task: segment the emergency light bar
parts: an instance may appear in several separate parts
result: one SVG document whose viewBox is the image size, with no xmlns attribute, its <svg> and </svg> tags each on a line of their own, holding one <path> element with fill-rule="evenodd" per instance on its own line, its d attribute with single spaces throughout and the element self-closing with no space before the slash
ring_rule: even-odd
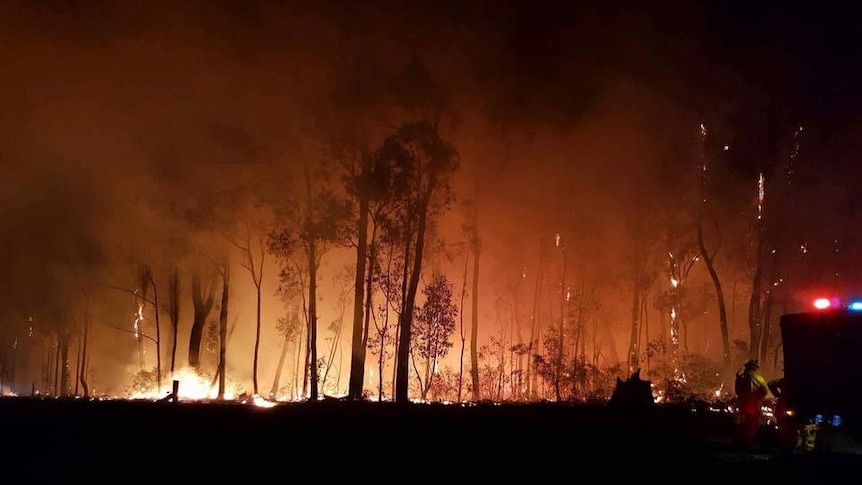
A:
<svg viewBox="0 0 862 485">
<path fill-rule="evenodd" d="M 813 304 L 816 309 L 820 310 L 824 310 L 828 309 L 832 306 L 832 302 L 827 298 L 819 298 L 815 300 L 814 300 Z"/>
</svg>

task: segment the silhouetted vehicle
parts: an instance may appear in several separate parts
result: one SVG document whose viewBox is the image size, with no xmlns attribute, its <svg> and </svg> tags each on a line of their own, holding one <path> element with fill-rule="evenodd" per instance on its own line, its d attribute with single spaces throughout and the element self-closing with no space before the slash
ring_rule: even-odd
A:
<svg viewBox="0 0 862 485">
<path fill-rule="evenodd" d="M 787 412 L 792 421 L 802 426 L 815 424 L 825 428 L 841 428 L 842 433 L 858 437 L 862 428 L 862 302 L 855 302 L 845 305 L 819 298 L 815 303 L 815 311 L 781 315 L 780 324 L 784 362 L 784 378 Z"/>
</svg>

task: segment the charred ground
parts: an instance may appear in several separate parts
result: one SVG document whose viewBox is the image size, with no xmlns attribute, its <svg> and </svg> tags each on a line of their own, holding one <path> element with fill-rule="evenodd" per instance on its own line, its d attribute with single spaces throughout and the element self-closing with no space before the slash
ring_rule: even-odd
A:
<svg viewBox="0 0 862 485">
<path fill-rule="evenodd" d="M 557 479 L 577 470 L 607 472 L 617 475 L 672 476 L 683 468 L 707 466 L 686 472 L 714 478 L 725 470 L 753 466 L 768 474 L 830 474 L 862 463 L 861 455 L 827 452 L 781 455 L 770 450 L 768 433 L 764 434 L 764 449 L 744 454 L 732 446 L 736 417 L 729 413 L 716 413 L 694 403 L 660 406 L 644 411 L 613 409 L 603 405 L 543 403 L 454 405 L 378 403 L 334 400 L 285 404 L 266 409 L 242 403 L 69 400 L 30 398 L 5 398 L 0 401 L 7 474 L 14 476 L 74 476 L 77 470 L 107 478 L 118 467 L 131 478 L 154 474 L 169 482 L 181 476 L 250 477 L 281 479 L 312 468 L 322 479 L 341 477 L 393 476 L 391 469 L 414 468 L 408 476 L 503 478 L 525 477 Z"/>
</svg>

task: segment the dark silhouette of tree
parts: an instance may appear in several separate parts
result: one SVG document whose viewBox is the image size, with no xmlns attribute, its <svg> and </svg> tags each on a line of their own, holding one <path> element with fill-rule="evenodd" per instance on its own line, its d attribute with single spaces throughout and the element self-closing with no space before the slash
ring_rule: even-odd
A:
<svg viewBox="0 0 862 485">
<path fill-rule="evenodd" d="M 255 336 L 253 356 L 253 394 L 259 395 L 258 377 L 260 340 L 261 332 L 261 290 L 266 252 L 266 241 L 264 237 L 253 236 L 250 224 L 246 223 L 240 235 L 230 238 L 231 242 L 240 252 L 241 264 L 250 274 L 255 290 L 256 305 Z"/>
<path fill-rule="evenodd" d="M 388 138 L 381 149 L 381 157 L 394 161 L 390 164 L 401 172 L 395 178 L 403 183 L 398 184 L 397 198 L 401 199 L 398 229 L 403 238 L 405 261 L 411 263 L 405 265 L 402 283 L 402 303 L 399 318 L 399 338 L 396 365 L 396 402 L 407 402 L 409 398 L 409 365 L 411 330 L 415 300 L 422 267 L 426 234 L 429 224 L 441 212 L 448 207 L 450 200 L 450 180 L 457 166 L 457 155 L 455 149 L 441 138 L 436 124 L 426 120 L 404 125 L 393 135 Z"/>
<path fill-rule="evenodd" d="M 293 341 L 298 339 L 300 335 L 300 322 L 298 310 L 293 309 L 288 316 L 279 317 L 276 323 L 276 329 L 283 337 L 283 343 L 273 382 L 272 388 L 269 394 L 271 399 L 276 399 L 279 393 L 281 378 L 288 350 L 289 344 Z"/>
<path fill-rule="evenodd" d="M 412 334 L 412 341 L 411 352 L 414 362 L 414 369 L 420 384 L 421 394 L 423 400 L 427 398 L 427 393 L 431 389 L 434 376 L 437 372 L 439 360 L 445 357 L 452 346 L 451 337 L 455 329 L 455 318 L 459 308 L 453 303 L 452 284 L 445 276 L 436 272 L 423 290 L 425 300 L 422 306 L 417 310 L 415 324 Z M 424 379 L 416 365 L 415 354 L 420 356 L 424 365 Z"/>
<path fill-rule="evenodd" d="M 176 353 L 178 342 L 178 338 L 180 314 L 180 298 L 181 292 L 179 274 L 179 269 L 175 266 L 170 276 L 168 292 L 168 314 L 172 330 L 170 371 L 172 376 L 175 371 L 176 365 Z"/>
<path fill-rule="evenodd" d="M 310 167 L 306 163 L 304 167 L 305 197 L 288 201 L 285 207 L 277 209 L 275 227 L 270 235 L 268 244 L 271 252 L 276 255 L 282 266 L 281 270 L 285 277 L 296 271 L 296 266 L 290 264 L 291 258 L 302 255 L 304 269 L 307 273 L 307 320 L 310 375 L 310 388 L 309 399 L 313 401 L 318 399 L 319 364 L 317 354 L 317 300 L 318 284 L 317 273 L 322 257 L 332 245 L 342 243 L 346 240 L 346 224 L 350 215 L 350 208 L 347 202 L 338 198 L 326 185 L 322 167 L 318 167 L 313 176 Z"/>
<path fill-rule="evenodd" d="M 228 334 L 228 319 L 230 288 L 230 259 L 226 255 L 224 259 L 217 267 L 222 279 L 222 289 L 218 323 L 218 329 L 219 343 L 217 376 L 218 382 L 218 390 L 217 399 L 223 400 L 225 396 L 226 384 L 226 350 Z"/>
<path fill-rule="evenodd" d="M 699 250 L 714 286 L 719 309 L 719 320 L 722 343 L 722 360 L 725 368 L 731 367 L 730 345 L 726 304 L 723 288 L 717 271 L 715 267 L 715 259 L 721 246 L 721 231 L 719 226 L 715 223 L 715 229 L 717 233 L 717 241 L 714 248 L 710 251 L 706 246 L 704 234 L 704 220 L 707 216 L 708 208 L 708 181 L 710 167 L 707 149 L 707 143 L 708 131 L 706 126 L 701 124 L 701 139 L 699 155 L 700 187 L 700 198 L 697 216 L 697 240 Z"/>
<path fill-rule="evenodd" d="M 474 401 L 479 401 L 479 377 L 478 354 L 478 324 L 479 276 L 481 249 L 481 241 L 479 235 L 477 202 L 474 202 L 472 214 L 470 241 L 470 248 L 473 254 L 472 294 L 471 321 L 471 341 L 470 345 L 471 365 L 471 369 L 472 397 Z"/>
<path fill-rule="evenodd" d="M 191 286 L 191 293 L 194 313 L 192 327 L 190 331 L 188 364 L 200 373 L 200 353 L 207 321 L 214 303 L 216 282 L 215 273 L 211 270 L 204 270 L 202 263 L 197 263 L 192 267 Z"/>
<path fill-rule="evenodd" d="M 350 378 L 348 396 L 353 399 L 361 399 L 363 392 L 366 355 L 373 308 L 373 291 L 374 273 L 377 263 L 378 241 L 381 228 L 391 224 L 390 219 L 397 206 L 394 193 L 398 169 L 392 166 L 394 159 L 386 156 L 386 152 L 381 149 L 371 153 L 363 152 L 344 163 L 347 175 L 344 179 L 344 184 L 348 192 L 358 204 L 358 216 L 356 254 L 356 270 L 354 276 L 353 321 Z M 371 227 L 371 233 L 369 238 L 369 222 Z"/>
</svg>

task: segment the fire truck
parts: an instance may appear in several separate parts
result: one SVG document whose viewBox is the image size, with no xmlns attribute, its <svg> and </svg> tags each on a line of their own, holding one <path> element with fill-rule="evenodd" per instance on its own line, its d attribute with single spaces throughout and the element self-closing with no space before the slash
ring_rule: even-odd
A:
<svg viewBox="0 0 862 485">
<path fill-rule="evenodd" d="M 783 348 L 784 370 L 784 389 L 789 416 L 799 425 L 816 425 L 823 428 L 838 429 L 857 438 L 862 427 L 862 299 L 844 303 L 836 299 L 820 298 L 814 301 L 813 309 L 805 312 L 785 314 L 780 317 L 780 329 Z"/>
</svg>

